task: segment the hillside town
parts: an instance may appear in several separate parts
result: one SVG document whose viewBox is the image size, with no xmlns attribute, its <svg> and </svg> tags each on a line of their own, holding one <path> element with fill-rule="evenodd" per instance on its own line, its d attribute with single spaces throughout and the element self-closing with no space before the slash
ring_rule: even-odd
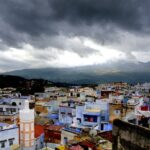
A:
<svg viewBox="0 0 150 150">
<path fill-rule="evenodd" d="M 0 0 L 0 150 L 150 150 L 150 0 L 47 0 Z"/>
<path fill-rule="evenodd" d="M 126 123 L 128 123 L 123 128 L 128 128 L 128 124 L 131 124 L 137 126 L 150 132 L 150 83 L 147 83 L 131 85 L 123 82 L 118 82 L 116 83 L 110 83 L 91 86 L 80 86 L 60 87 L 52 86 L 44 87 L 44 92 L 36 92 L 32 95 L 22 95 L 21 93 L 17 92 L 15 88 L 9 87 L 1 88 L 0 91 L 0 149 L 3 150 L 72 150 L 112 150 L 113 148 L 114 137 L 113 133 L 114 127 L 113 122 L 117 119 Z M 145 145 L 150 150 L 150 141 L 146 141 Z"/>
</svg>

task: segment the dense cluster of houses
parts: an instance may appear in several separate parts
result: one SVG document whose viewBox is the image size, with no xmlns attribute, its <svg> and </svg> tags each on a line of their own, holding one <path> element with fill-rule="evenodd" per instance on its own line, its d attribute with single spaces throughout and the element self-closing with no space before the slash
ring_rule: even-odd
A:
<svg viewBox="0 0 150 150">
<path fill-rule="evenodd" d="M 45 91 L 41 93 L 35 93 L 34 95 L 22 96 L 21 93 L 17 93 L 14 88 L 9 88 L 0 89 L 0 149 L 3 150 L 31 149 L 40 150 L 40 149 L 73 150 L 91 149 L 92 150 L 112 150 L 112 140 L 113 120 L 118 118 L 125 121 L 148 128 L 150 128 L 150 83 L 132 85 L 122 82 L 117 83 L 102 84 L 95 86 L 86 86 L 56 87 L 45 87 Z M 34 142 L 29 142 L 33 134 L 34 138 Z M 35 119 L 29 119 L 33 115 Z M 20 115 L 23 111 L 25 115 Z M 27 104 L 29 102 L 29 109 L 27 105 Z M 22 124 L 26 124 L 25 128 Z M 25 144 L 21 144 L 23 140 Z M 32 124 L 30 128 L 30 123 Z"/>
</svg>

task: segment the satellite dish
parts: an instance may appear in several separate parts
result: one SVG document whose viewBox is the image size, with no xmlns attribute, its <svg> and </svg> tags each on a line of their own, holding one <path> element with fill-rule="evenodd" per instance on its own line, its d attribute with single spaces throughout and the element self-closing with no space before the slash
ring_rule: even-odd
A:
<svg viewBox="0 0 150 150">
<path fill-rule="evenodd" d="M 96 136 L 97 134 L 97 130 L 93 129 L 91 129 L 89 134 L 92 136 Z"/>
</svg>

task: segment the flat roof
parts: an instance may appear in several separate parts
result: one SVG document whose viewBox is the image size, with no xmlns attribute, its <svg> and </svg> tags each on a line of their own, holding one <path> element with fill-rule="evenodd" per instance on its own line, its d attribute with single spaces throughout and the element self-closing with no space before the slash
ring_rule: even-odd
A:
<svg viewBox="0 0 150 150">
<path fill-rule="evenodd" d="M 53 131 L 60 131 L 63 130 L 61 129 L 65 127 L 62 126 L 54 125 L 50 125 L 45 128 L 45 129 Z"/>
</svg>

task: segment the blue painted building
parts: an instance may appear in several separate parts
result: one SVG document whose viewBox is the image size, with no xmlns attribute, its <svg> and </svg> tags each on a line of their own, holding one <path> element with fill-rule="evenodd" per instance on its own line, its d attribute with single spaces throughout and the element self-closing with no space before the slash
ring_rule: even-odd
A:
<svg viewBox="0 0 150 150">
<path fill-rule="evenodd" d="M 94 126 L 98 126 L 98 129 L 103 130 L 104 130 L 104 126 L 108 125 L 109 123 L 109 104 L 107 102 L 95 101 L 97 102 L 86 103 L 84 108 L 82 122 L 83 125 L 94 127 Z"/>
<path fill-rule="evenodd" d="M 73 116 L 74 117 L 76 113 L 75 102 L 73 101 L 67 101 L 62 103 L 61 103 L 59 107 L 59 122 L 61 123 L 68 124 L 72 124 L 73 120 Z"/>
<path fill-rule="evenodd" d="M 17 126 L 13 124 L 11 125 L 4 123 L 0 123 L 0 150 L 10 150 L 10 148 L 13 144 L 17 144 L 18 146 L 19 142 L 19 130 Z"/>
</svg>

